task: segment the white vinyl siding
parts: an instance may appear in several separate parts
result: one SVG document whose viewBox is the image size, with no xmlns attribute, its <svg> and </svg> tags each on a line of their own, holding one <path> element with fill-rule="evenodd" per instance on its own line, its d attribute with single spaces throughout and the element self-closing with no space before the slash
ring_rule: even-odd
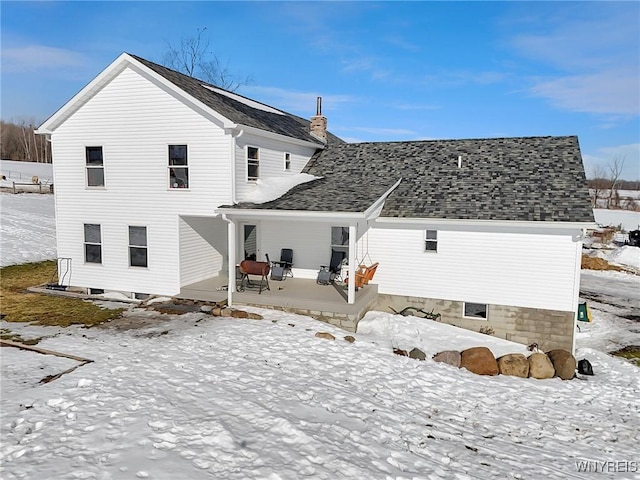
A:
<svg viewBox="0 0 640 480">
<path fill-rule="evenodd" d="M 369 231 L 367 248 L 371 258 L 380 263 L 376 276 L 376 282 L 381 293 L 489 304 L 505 305 L 566 311 L 573 311 L 576 250 L 581 243 L 573 240 L 570 232 L 517 233 L 478 231 L 451 231 L 438 229 L 438 255 L 424 255 L 425 229 L 381 228 L 377 226 Z"/>
<path fill-rule="evenodd" d="M 227 275 L 226 259 L 228 242 L 227 231 L 227 223 L 219 217 L 214 218 L 200 217 L 181 217 L 179 222 L 180 238 L 180 285 L 182 286 L 197 282 L 220 274 Z"/>
<path fill-rule="evenodd" d="M 255 182 L 247 182 L 247 146 L 259 147 L 259 178 L 283 177 L 300 173 L 317 148 L 301 146 L 289 143 L 281 143 L 273 139 L 246 133 L 236 140 L 235 155 L 236 200 L 241 202 L 246 194 L 255 188 Z M 290 170 L 284 170 L 283 166 L 285 152 L 290 154 Z"/>
<path fill-rule="evenodd" d="M 219 205 L 231 203 L 231 136 L 225 134 L 224 130 L 128 67 L 71 116 L 53 134 L 54 175 L 56 187 L 56 220 L 58 255 L 72 258 L 73 285 L 114 290 L 174 295 L 179 292 L 181 275 L 191 276 L 181 268 L 178 226 L 179 215 L 212 216 Z M 103 145 L 108 172 L 108 189 L 86 189 L 85 146 Z M 168 185 L 168 145 L 188 145 L 189 189 L 169 190 Z M 84 264 L 82 223 L 102 224 L 103 248 L 101 275 L 95 275 L 95 265 Z M 129 268 L 128 225 L 143 225 L 147 227 L 148 255 L 148 268 Z"/>
</svg>

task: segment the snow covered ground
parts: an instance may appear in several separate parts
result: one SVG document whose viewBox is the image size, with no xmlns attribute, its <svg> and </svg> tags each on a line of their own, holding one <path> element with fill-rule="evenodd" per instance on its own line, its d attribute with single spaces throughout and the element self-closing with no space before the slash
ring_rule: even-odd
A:
<svg viewBox="0 0 640 480">
<path fill-rule="evenodd" d="M 43 184 L 49 184 L 53 183 L 53 168 L 52 164 L 29 162 L 14 161 L 8 160 L 0 160 L 0 170 L 1 176 L 7 178 L 0 181 L 0 186 L 11 187 L 13 182 L 31 182 L 33 176 L 37 176 Z"/>
<path fill-rule="evenodd" d="M 94 360 L 51 382 L 38 383 L 43 378 L 78 365 L 78 361 L 5 347 L 1 348 L 0 419 L 0 478 L 5 479 L 303 479 L 408 479 L 607 478 L 640 479 L 640 369 L 605 352 L 640 343 L 640 278 L 629 273 L 582 271 L 581 294 L 593 311 L 594 323 L 582 323 L 577 338 L 577 358 L 588 358 L 596 374 L 569 381 L 480 376 L 431 361 L 431 355 L 440 351 L 486 345 L 497 355 L 527 351 L 524 346 L 424 319 L 371 312 L 361 322 L 354 344 L 344 341 L 345 332 L 307 317 L 256 308 L 245 308 L 264 316 L 263 320 L 221 318 L 199 313 L 163 315 L 132 306 L 126 315 L 151 323 L 140 329 L 43 327 L 0 322 L 0 326 L 28 338 L 45 337 L 37 346 Z M 2 195 L 2 260 L 26 261 L 55 256 L 52 211 L 37 203 L 51 195 Z M 415 346 L 427 353 L 426 362 L 393 355 L 392 348 L 411 349 Z M 335 342 L 314 337 L 317 330 L 334 333 Z M 13 218 L 21 227 L 5 231 L 5 219 Z M 29 212 L 35 215 L 30 221 L 17 222 Z"/>
<path fill-rule="evenodd" d="M 623 210 L 594 209 L 594 215 L 596 223 L 602 226 L 611 226 L 616 227 L 622 224 L 622 228 L 627 232 L 638 229 L 640 229 L 640 212 L 636 212 Z"/>
</svg>

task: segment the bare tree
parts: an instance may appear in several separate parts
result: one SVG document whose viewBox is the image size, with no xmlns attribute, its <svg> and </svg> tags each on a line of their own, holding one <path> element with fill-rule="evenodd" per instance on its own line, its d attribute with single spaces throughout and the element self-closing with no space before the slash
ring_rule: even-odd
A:
<svg viewBox="0 0 640 480">
<path fill-rule="evenodd" d="M 589 182 L 591 200 L 592 204 L 592 208 L 598 208 L 598 201 L 599 199 L 607 189 L 609 182 L 605 177 L 606 173 L 602 166 L 596 165 L 591 170 L 591 179 Z"/>
<path fill-rule="evenodd" d="M 607 200 L 607 208 L 618 208 L 620 196 L 618 191 L 621 179 L 620 177 L 624 166 L 625 160 L 625 156 L 616 156 L 609 165 L 609 175 L 610 187 L 609 196 Z"/>
<path fill-rule="evenodd" d="M 197 35 L 190 37 L 182 37 L 178 46 L 167 43 L 168 49 L 164 56 L 163 64 L 168 67 L 181 72 L 191 77 L 199 78 L 221 88 L 231 91 L 236 91 L 240 86 L 247 85 L 252 81 L 251 76 L 238 79 L 229 71 L 227 65 L 223 65 L 217 56 L 209 50 L 210 42 L 208 38 L 203 37 L 206 27 L 197 29 Z"/>
</svg>

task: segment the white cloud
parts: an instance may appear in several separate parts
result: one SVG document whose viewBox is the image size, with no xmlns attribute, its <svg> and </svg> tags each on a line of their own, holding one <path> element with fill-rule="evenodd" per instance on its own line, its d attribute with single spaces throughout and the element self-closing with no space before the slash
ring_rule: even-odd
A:
<svg viewBox="0 0 640 480">
<path fill-rule="evenodd" d="M 5 73 L 36 72 L 37 71 L 61 68 L 76 67 L 81 66 L 86 63 L 84 58 L 81 54 L 69 50 L 41 45 L 30 45 L 28 46 L 3 48 L 1 52 L 2 64 L 2 68 Z"/>
<path fill-rule="evenodd" d="M 533 95 L 549 99 L 556 106 L 573 111 L 604 114 L 636 115 L 640 113 L 640 98 L 639 79 L 633 69 L 623 69 L 615 71 L 606 71 L 580 75 L 567 76 L 538 82 L 529 89 Z"/>
<path fill-rule="evenodd" d="M 350 95 L 330 94 L 325 94 L 318 92 L 307 92 L 291 91 L 276 87 L 254 86 L 246 86 L 241 88 L 242 92 L 267 104 L 275 106 L 285 111 L 298 112 L 303 115 L 308 116 L 315 113 L 317 97 L 322 97 L 322 103 L 323 113 L 329 111 L 338 110 L 342 104 L 355 102 L 356 98 Z"/>
</svg>

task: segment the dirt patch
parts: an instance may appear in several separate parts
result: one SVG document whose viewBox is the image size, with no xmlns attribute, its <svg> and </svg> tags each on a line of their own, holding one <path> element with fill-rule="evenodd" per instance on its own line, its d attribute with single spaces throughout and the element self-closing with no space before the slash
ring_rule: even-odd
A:
<svg viewBox="0 0 640 480">
<path fill-rule="evenodd" d="M 599 270 L 625 271 L 625 269 L 615 265 L 613 265 L 601 258 L 595 257 L 591 257 L 586 255 L 582 255 L 581 267 L 582 269 Z"/>
</svg>

